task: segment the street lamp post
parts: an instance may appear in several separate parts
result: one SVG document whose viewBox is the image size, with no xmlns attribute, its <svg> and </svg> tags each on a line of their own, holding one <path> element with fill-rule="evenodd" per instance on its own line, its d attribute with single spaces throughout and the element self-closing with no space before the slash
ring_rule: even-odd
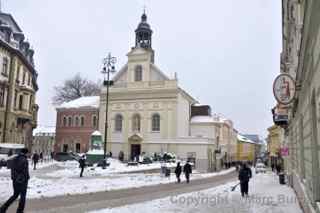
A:
<svg viewBox="0 0 320 213">
<path fill-rule="evenodd" d="M 103 85 L 106 86 L 107 90 L 106 97 L 106 107 L 105 126 L 104 145 L 104 169 L 106 165 L 107 138 L 108 132 L 108 111 L 109 93 L 109 86 L 113 85 L 112 84 L 112 82 L 110 80 L 110 73 L 114 73 L 116 72 L 115 69 L 116 57 L 112 57 L 110 52 L 107 57 L 103 59 L 103 67 L 102 74 L 104 74 L 104 80 Z"/>
</svg>

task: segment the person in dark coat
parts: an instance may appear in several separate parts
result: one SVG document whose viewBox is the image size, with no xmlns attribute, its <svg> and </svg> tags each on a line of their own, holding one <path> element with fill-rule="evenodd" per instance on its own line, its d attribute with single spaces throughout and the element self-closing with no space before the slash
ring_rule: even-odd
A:
<svg viewBox="0 0 320 213">
<path fill-rule="evenodd" d="M 85 155 L 83 155 L 79 160 L 79 165 L 81 169 L 80 176 L 81 178 L 83 176 L 83 172 L 85 167 L 85 163 L 86 159 L 85 160 Z"/>
<path fill-rule="evenodd" d="M 54 158 L 54 153 L 53 150 L 50 154 L 51 158 L 52 161 Z"/>
<path fill-rule="evenodd" d="M 176 179 L 177 177 L 177 182 L 180 183 L 181 181 L 180 177 L 182 170 L 182 168 L 179 161 L 177 164 L 176 170 L 175 168 Z"/>
<path fill-rule="evenodd" d="M 40 161 L 43 162 L 43 154 L 44 153 L 40 152 L 39 157 Z"/>
<path fill-rule="evenodd" d="M 274 171 L 274 167 L 275 167 L 273 163 L 271 165 L 272 173 Z"/>
<path fill-rule="evenodd" d="M 14 193 L 13 194 L 0 208 L 0 213 L 5 213 L 9 207 L 18 197 L 20 194 L 20 199 L 16 213 L 23 213 L 24 211 L 26 196 L 28 183 L 29 177 L 30 179 L 29 173 L 28 162 L 26 154 L 28 153 L 28 149 L 25 148 L 21 150 L 21 152 L 12 160 L 11 169 L 11 177 L 13 184 L 13 189 Z"/>
<path fill-rule="evenodd" d="M 282 168 L 280 163 L 277 163 L 276 168 L 277 175 L 278 174 L 281 172 Z"/>
<path fill-rule="evenodd" d="M 238 179 L 239 177 L 241 193 L 242 197 L 244 197 L 244 195 L 248 196 L 249 185 L 249 181 L 252 176 L 252 172 L 250 168 L 244 163 L 242 166 L 241 170 L 240 168 Z"/>
<path fill-rule="evenodd" d="M 39 159 L 39 154 L 38 156 L 37 152 L 35 152 L 32 157 L 33 164 L 34 168 L 32 169 L 36 170 L 36 164 L 38 163 Z"/>
<path fill-rule="evenodd" d="M 8 153 L 8 157 L 12 156 L 13 155 L 13 151 L 10 149 Z"/>
<path fill-rule="evenodd" d="M 189 162 L 188 160 L 184 166 L 183 171 L 185 174 L 185 176 L 186 178 L 188 184 L 190 180 L 190 175 L 192 172 L 192 168 L 190 163 Z"/>
</svg>

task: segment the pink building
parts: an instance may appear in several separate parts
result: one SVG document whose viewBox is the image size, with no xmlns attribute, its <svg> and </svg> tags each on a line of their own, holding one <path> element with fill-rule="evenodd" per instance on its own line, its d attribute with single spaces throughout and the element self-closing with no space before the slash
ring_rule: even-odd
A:
<svg viewBox="0 0 320 213">
<path fill-rule="evenodd" d="M 56 135 L 55 152 L 68 152 L 70 151 L 80 153 L 87 152 L 89 148 L 91 134 L 98 129 L 99 100 L 99 96 L 93 96 L 89 97 L 82 97 L 72 101 L 63 104 L 56 108 L 57 112 L 56 129 Z"/>
</svg>

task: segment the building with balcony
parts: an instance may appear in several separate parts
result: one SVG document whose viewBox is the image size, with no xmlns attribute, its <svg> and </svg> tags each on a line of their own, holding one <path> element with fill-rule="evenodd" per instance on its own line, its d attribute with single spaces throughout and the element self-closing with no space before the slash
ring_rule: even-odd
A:
<svg viewBox="0 0 320 213">
<path fill-rule="evenodd" d="M 38 74 L 35 68 L 33 57 L 34 51 L 25 37 L 22 31 L 11 14 L 4 13 L 0 11 L 0 143 L 16 143 L 25 144 L 31 151 L 32 141 L 32 131 L 37 125 L 37 116 L 39 107 L 36 103 L 36 93 L 38 90 L 37 78 Z"/>
</svg>

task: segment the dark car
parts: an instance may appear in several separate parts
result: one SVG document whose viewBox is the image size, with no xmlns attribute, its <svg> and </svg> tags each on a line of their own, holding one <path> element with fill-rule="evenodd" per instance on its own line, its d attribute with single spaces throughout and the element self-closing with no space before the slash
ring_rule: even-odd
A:
<svg viewBox="0 0 320 213">
<path fill-rule="evenodd" d="M 67 152 L 57 152 L 56 154 L 55 152 L 54 159 L 57 161 L 65 161 L 72 160 L 76 160 L 74 156 L 71 154 Z"/>
</svg>

